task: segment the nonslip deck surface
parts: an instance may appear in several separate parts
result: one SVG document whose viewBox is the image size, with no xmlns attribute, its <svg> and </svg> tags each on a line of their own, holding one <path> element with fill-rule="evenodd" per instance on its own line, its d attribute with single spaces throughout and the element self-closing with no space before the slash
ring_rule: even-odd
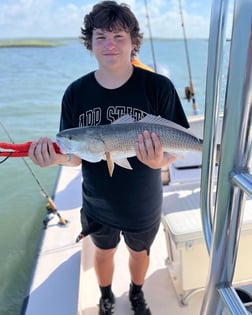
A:
<svg viewBox="0 0 252 315">
<path fill-rule="evenodd" d="M 98 315 L 98 304 L 100 295 L 96 280 L 93 264 L 93 245 L 88 237 L 78 243 L 74 242 L 80 230 L 81 182 L 80 168 L 71 168 L 63 167 L 60 174 L 55 195 L 55 202 L 61 215 L 69 221 L 69 225 L 62 228 L 57 225 L 58 221 L 57 215 L 49 222 L 47 230 L 45 230 L 31 287 L 26 310 L 23 314 L 30 315 Z M 144 288 L 146 300 L 151 309 L 153 315 L 199 315 L 204 291 L 198 293 L 191 296 L 186 306 L 181 306 L 177 297 L 166 262 L 168 253 L 165 235 L 162 224 L 151 251 L 150 264 Z M 113 288 L 116 298 L 115 315 L 133 315 L 128 298 L 128 291 L 130 280 L 128 269 L 128 254 L 127 249 L 122 238 L 115 259 L 115 270 Z M 176 204 L 172 205 L 171 200 L 164 198 L 164 208 L 167 213 L 178 210 Z M 197 187 L 192 184 L 191 195 L 199 193 Z M 190 193 L 186 187 L 186 191 L 180 190 L 180 194 L 186 198 Z M 168 190 L 176 188 L 165 186 L 164 191 L 164 197 L 168 195 Z M 190 209 L 194 207 L 192 199 L 188 205 Z"/>
</svg>

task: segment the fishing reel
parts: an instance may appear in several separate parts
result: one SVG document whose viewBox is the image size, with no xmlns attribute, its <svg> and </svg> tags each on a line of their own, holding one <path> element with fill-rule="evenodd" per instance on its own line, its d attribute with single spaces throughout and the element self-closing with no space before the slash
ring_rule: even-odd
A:
<svg viewBox="0 0 252 315">
<path fill-rule="evenodd" d="M 185 88 L 185 98 L 189 103 L 194 96 L 194 92 L 192 91 L 191 87 L 187 86 Z"/>
<path fill-rule="evenodd" d="M 67 225 L 69 222 L 69 221 L 61 217 L 61 216 L 54 205 L 54 202 L 52 206 L 52 203 L 51 198 L 49 198 L 48 202 L 46 204 L 47 214 L 44 220 L 43 221 L 44 229 L 46 229 L 49 221 L 53 219 L 55 215 L 57 215 L 59 219 L 58 225 L 62 227 Z"/>
</svg>

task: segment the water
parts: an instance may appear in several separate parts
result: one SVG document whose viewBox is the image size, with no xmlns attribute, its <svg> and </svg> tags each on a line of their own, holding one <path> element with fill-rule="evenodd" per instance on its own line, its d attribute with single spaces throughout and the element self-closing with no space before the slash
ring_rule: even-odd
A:
<svg viewBox="0 0 252 315">
<path fill-rule="evenodd" d="M 20 143 L 36 139 L 42 136 L 54 137 L 58 130 L 61 97 L 68 84 L 83 74 L 96 68 L 96 61 L 77 40 L 65 40 L 62 46 L 51 48 L 0 48 L 0 120 L 16 143 Z M 40 193 L 40 189 L 22 160 L 13 158 L 0 165 L 1 182 L 0 191 L 0 246 L 1 250 L 0 261 L 0 315 L 19 315 L 23 299 L 27 292 L 43 226 L 42 222 L 46 214 L 45 205 L 45 199 Z M 159 70 L 166 70 L 173 81 L 181 98 L 186 113 L 190 115 L 192 111 L 192 105 L 183 99 L 185 86 L 189 84 L 188 72 L 183 41 L 173 41 L 163 40 L 154 42 L 156 60 Z M 197 106 L 200 111 L 204 112 L 207 53 L 207 40 L 191 40 L 188 44 Z M 50 196 L 53 193 L 58 167 L 42 169 L 27 161 Z M 143 45 L 141 50 L 140 59 L 149 65 L 153 64 L 150 44 L 147 40 Z M 0 142 L 10 142 L 8 135 L 0 126 Z"/>
</svg>

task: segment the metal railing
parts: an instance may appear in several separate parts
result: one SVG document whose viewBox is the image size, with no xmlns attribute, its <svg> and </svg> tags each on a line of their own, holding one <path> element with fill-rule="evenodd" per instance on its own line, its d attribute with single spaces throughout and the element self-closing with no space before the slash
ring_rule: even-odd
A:
<svg viewBox="0 0 252 315">
<path fill-rule="evenodd" d="M 201 310 L 201 315 L 221 315 L 224 309 L 228 310 L 230 314 L 239 315 L 247 314 L 246 310 L 232 286 L 237 254 L 246 194 L 252 195 L 251 155 L 252 141 L 252 30 L 252 0 L 234 0 L 233 25 L 231 40 L 228 76 L 226 92 L 221 143 L 221 151 L 218 175 L 215 204 L 213 205 L 212 191 L 215 162 L 216 133 L 218 117 L 221 76 L 225 38 L 225 32 L 228 8 L 228 1 L 222 0 L 214 0 L 212 7 L 208 57 L 207 89 L 205 116 L 203 161 L 201 183 L 201 205 L 203 228 L 207 246 L 210 254 L 210 264 L 206 290 Z"/>
</svg>

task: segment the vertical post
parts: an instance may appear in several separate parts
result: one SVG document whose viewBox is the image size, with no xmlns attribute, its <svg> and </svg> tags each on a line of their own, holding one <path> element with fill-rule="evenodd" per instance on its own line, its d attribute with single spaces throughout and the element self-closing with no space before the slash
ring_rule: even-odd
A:
<svg viewBox="0 0 252 315">
<path fill-rule="evenodd" d="M 212 193 L 213 189 L 213 182 L 215 166 L 216 131 L 218 127 L 219 105 L 219 100 L 221 87 L 222 71 L 223 64 L 224 46 L 226 39 L 226 24 L 227 16 L 228 0 L 214 0 L 212 4 L 209 41 L 207 74 L 206 87 L 205 115 L 204 134 L 204 147 L 202 159 L 203 161 L 202 165 L 201 186 L 201 214 L 206 243 L 208 251 L 210 251 L 212 232 L 212 221 L 211 210 L 213 207 Z"/>
<path fill-rule="evenodd" d="M 232 183 L 231 177 L 233 172 L 237 172 L 248 168 L 249 157 L 247 153 L 251 143 L 249 143 L 251 126 L 252 96 L 251 92 L 252 86 L 252 0 L 237 0 L 235 4 L 229 68 L 228 79 L 225 103 L 223 128 L 222 137 L 222 146 L 216 196 L 216 206 L 210 255 L 210 269 L 206 291 L 201 311 L 201 315 L 206 315 L 213 314 L 218 315 L 222 314 L 224 307 L 223 301 L 218 293 L 218 289 L 223 292 L 227 292 L 232 285 L 234 270 L 235 267 L 243 213 L 244 199 L 244 192 Z M 236 304 L 236 296 L 234 293 L 231 303 L 227 305 L 231 314 L 236 314 L 243 315 L 248 314 L 238 298 Z"/>
</svg>

